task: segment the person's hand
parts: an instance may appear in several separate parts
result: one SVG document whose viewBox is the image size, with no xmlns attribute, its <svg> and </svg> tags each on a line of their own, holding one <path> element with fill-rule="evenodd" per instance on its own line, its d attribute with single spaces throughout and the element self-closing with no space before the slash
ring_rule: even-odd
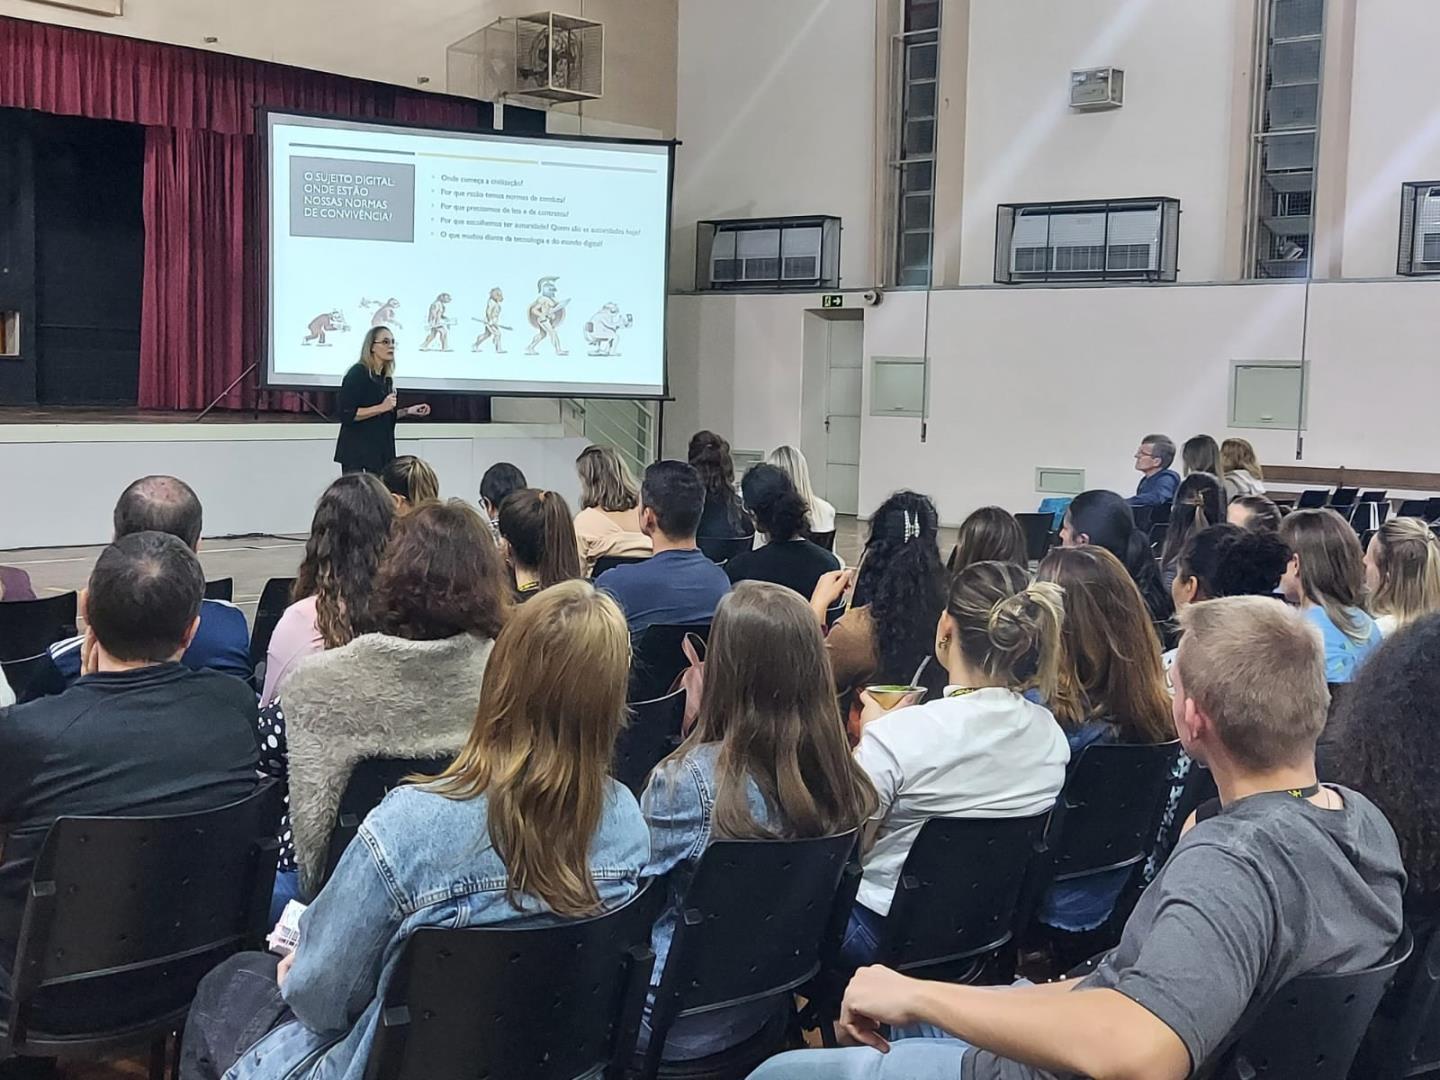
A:
<svg viewBox="0 0 1440 1080">
<path fill-rule="evenodd" d="M 861 690 L 859 697 L 862 707 L 860 715 L 860 726 L 862 730 L 867 725 L 874 720 L 887 714 L 887 710 L 866 691 Z"/>
<path fill-rule="evenodd" d="M 854 582 L 854 569 L 841 569 L 823 574 L 818 580 L 812 593 L 811 602 L 813 606 L 823 610 L 828 610 L 843 596 Z"/>
<path fill-rule="evenodd" d="M 282 989 L 295 960 L 295 952 L 291 952 L 280 959 L 276 973 L 277 985 Z"/>
<path fill-rule="evenodd" d="M 397 393 L 392 391 L 384 400 L 381 404 L 383 405 L 383 411 L 388 412 L 397 409 Z"/>
<path fill-rule="evenodd" d="M 843 1039 L 888 1053 L 889 1043 L 879 1032 L 881 1025 L 901 1026 L 915 1023 L 920 1019 L 917 1008 L 917 991 L 922 983 L 879 965 L 860 968 L 848 985 L 843 999 L 838 1031 Z"/>
<path fill-rule="evenodd" d="M 422 403 L 400 410 L 400 416 L 405 417 L 424 417 L 429 416 L 431 412 L 431 406 L 427 403 Z"/>
</svg>

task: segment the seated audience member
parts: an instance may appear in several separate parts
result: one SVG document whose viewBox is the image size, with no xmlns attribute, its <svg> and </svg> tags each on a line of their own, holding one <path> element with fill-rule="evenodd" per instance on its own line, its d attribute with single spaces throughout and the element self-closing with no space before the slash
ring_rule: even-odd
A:
<svg viewBox="0 0 1440 1080">
<path fill-rule="evenodd" d="M 1128 501 L 1133 506 L 1159 506 L 1171 504 L 1181 479 L 1170 467 L 1174 460 L 1176 451 L 1173 441 L 1165 435 L 1155 434 L 1145 436 L 1134 456 L 1136 470 L 1143 473 L 1136 492 Z"/>
<path fill-rule="evenodd" d="M 279 619 L 268 647 L 261 707 L 269 705 L 296 662 L 308 655 L 344 645 L 356 636 L 356 625 L 363 625 L 376 572 L 389 537 L 396 506 L 383 484 L 370 473 L 350 473 L 333 481 L 318 501 L 304 555 L 292 591 L 292 602 Z"/>
<path fill-rule="evenodd" d="M 809 512 L 807 528 L 811 534 L 825 534 L 835 531 L 836 510 L 832 504 L 815 494 L 812 486 L 807 459 L 799 449 L 790 445 L 782 445 L 771 452 L 766 463 L 779 467 L 789 476 L 797 491 L 806 502 Z"/>
<path fill-rule="evenodd" d="M 616 451 L 607 447 L 589 446 L 575 460 L 581 486 L 580 503 L 582 510 L 574 518 L 574 530 L 577 536 L 585 575 L 593 574 L 595 562 L 603 556 L 647 557 L 652 552 L 650 539 L 641 531 L 638 487 L 627 466 Z"/>
<path fill-rule="evenodd" d="M 290 822 L 282 826 L 281 872 L 277 874 L 276 903 L 301 892 L 311 896 L 319 881 L 340 798 L 355 762 L 368 757 L 426 758 L 452 755 L 466 740 L 493 643 L 511 608 L 499 555 L 475 509 L 457 500 L 424 504 L 395 521 L 392 538 L 380 562 L 362 634 L 342 646 L 305 658 L 291 670 L 282 695 L 260 713 L 261 769 L 268 775 L 289 779 Z"/>
<path fill-rule="evenodd" d="M 1440 542 L 1421 519 L 1398 517 L 1384 523 L 1372 537 L 1364 556 L 1365 580 L 1377 626 L 1386 635 L 1424 615 L 1440 611 Z"/>
<path fill-rule="evenodd" d="M 970 987 L 919 981 L 877 966 L 859 971 L 846 990 L 840 1023 L 843 1038 L 866 1045 L 853 1049 L 797 1051 L 773 1059 L 752 1074 L 752 1080 L 857 1077 L 964 1077 L 968 1080 L 1047 1080 L 1070 1075 L 1176 1080 L 1196 1074 L 1235 1029 L 1251 1021 L 1277 990 L 1303 974 L 1361 970 L 1385 959 L 1401 932 L 1404 873 L 1394 833 L 1376 806 L 1354 790 L 1316 783 L 1314 749 L 1329 704 L 1320 642 L 1314 628 L 1283 605 L 1255 596 L 1193 604 L 1182 613 L 1183 637 L 1176 669 L 1175 725 L 1183 746 L 1214 773 L 1220 794 L 1220 811 L 1189 830 L 1130 915 L 1119 944 L 1087 977 L 1042 986 Z M 908 1038 L 921 1025 L 948 1038 Z M 888 1043 L 879 1028 L 895 1024 Z"/>
<path fill-rule="evenodd" d="M 18 567 L 0 566 L 0 602 L 11 601 L 33 600 L 37 598 L 34 592 L 30 577 L 26 571 Z"/>
<path fill-rule="evenodd" d="M 1278 532 L 1282 518 L 1279 508 L 1271 499 L 1262 494 L 1243 494 L 1233 498 L 1228 504 L 1226 521 L 1230 524 L 1256 531 Z"/>
<path fill-rule="evenodd" d="M 871 823 L 875 839 L 862 858 L 863 874 L 842 952 L 847 963 L 856 967 L 874 958 L 905 858 L 925 821 L 932 817 L 1018 817 L 1043 813 L 1052 805 L 1063 784 L 1069 751 L 1064 734 L 1049 710 L 1022 695 L 1033 686 L 1046 701 L 1054 698 L 1062 656 L 1062 589 L 1050 583 L 1030 584 L 1027 572 L 1009 563 L 974 563 L 951 579 L 946 607 L 937 627 L 935 648 L 952 680 L 941 699 L 884 712 L 866 693 L 862 736 L 854 755 L 877 789 L 880 805 Z"/>
<path fill-rule="evenodd" d="M 394 501 L 396 513 L 404 514 L 421 502 L 439 499 L 439 482 L 433 468 L 421 458 L 410 455 L 403 455 L 393 459 L 380 473 L 380 478 L 390 493 Z"/>
<path fill-rule="evenodd" d="M 1135 527 L 1131 509 L 1119 495 L 1105 490 L 1090 490 L 1076 497 L 1067 508 L 1060 532 L 1061 546 L 1071 547 L 1089 544 L 1105 548 L 1124 565 L 1139 589 L 1154 622 L 1165 621 L 1173 615 L 1173 605 L 1156 566 L 1148 536 Z"/>
<path fill-rule="evenodd" d="M 456 762 L 432 782 L 395 789 L 367 816 L 331 880 L 301 918 L 298 949 L 283 961 L 264 953 L 239 953 L 205 977 L 185 1027 L 181 1075 L 216 1080 L 244 1058 L 239 1074 L 259 1080 L 360 1076 L 379 1020 L 380 1002 L 410 934 L 418 927 L 541 926 L 611 911 L 634 895 L 649 849 L 645 822 L 630 792 L 608 776 L 615 739 L 624 718 L 629 646 L 624 620 L 614 602 L 579 580 L 556 585 L 519 609 L 500 635 L 478 704 L 470 700 L 471 727 Z"/>
<path fill-rule="evenodd" d="M 494 529 L 500 506 L 508 495 L 529 485 L 522 471 L 516 466 L 507 462 L 501 462 L 490 466 L 482 476 L 479 494 L 480 508 Z"/>
<path fill-rule="evenodd" d="M 1220 482 L 1212 473 L 1195 471 L 1187 474 L 1177 491 L 1172 507 L 1161 556 L 1161 579 L 1166 592 L 1170 591 L 1176 572 L 1176 560 L 1187 539 L 1195 532 L 1221 522 L 1226 514 Z"/>
<path fill-rule="evenodd" d="M 952 574 L 975 562 L 988 561 L 1008 562 L 1026 569 L 1029 565 L 1028 546 L 1024 532 L 1014 515 L 998 506 L 980 507 L 968 515 L 961 524 L 955 545 L 947 563 L 947 570 Z"/>
<path fill-rule="evenodd" d="M 174 477 L 159 475 L 136 480 L 122 494 L 112 513 L 114 540 L 139 531 L 157 531 L 178 537 L 193 551 L 199 550 L 203 519 L 200 501 L 188 484 Z M 210 669 L 248 680 L 252 674 L 249 647 L 249 629 L 243 612 L 231 603 L 221 600 L 203 599 L 200 611 L 200 626 L 180 662 L 194 670 Z M 81 675 L 81 635 L 51 646 L 50 654 L 58 675 L 67 686 Z"/>
<path fill-rule="evenodd" d="M 245 797 L 256 785 L 253 691 L 245 684 L 212 671 L 194 671 L 178 662 L 197 633 L 205 577 L 193 552 L 178 539 L 152 530 L 123 535 L 101 553 L 91 574 L 85 600 L 84 672 L 66 692 L 8 708 L 0 716 L 0 1001 L 4 1000 L 33 866 L 52 823 L 63 815 L 141 816 L 171 814 L 215 808 Z"/>
<path fill-rule="evenodd" d="M 1187 477 L 1193 473 L 1202 472 L 1218 478 L 1220 474 L 1220 448 L 1213 436 L 1201 434 L 1186 440 L 1182 448 L 1182 458 L 1183 476 Z"/>
<path fill-rule="evenodd" d="M 947 580 L 938 549 L 938 516 L 931 499 L 908 490 L 892 494 L 870 517 L 870 529 L 858 571 L 847 570 L 825 575 L 817 584 L 810 603 L 822 627 L 829 612 L 853 583 L 851 604 L 830 629 L 826 642 L 837 692 L 850 715 L 852 739 L 859 740 L 859 691 L 868 685 L 924 685 L 933 695 L 943 691 L 947 676 L 935 652 L 935 627 L 944 610 Z"/>
<path fill-rule="evenodd" d="M 540 491 L 528 488 L 512 493 L 502 502 L 498 517 L 498 526 L 513 577 L 516 602 L 523 602 L 542 590 L 562 581 L 583 577 L 575 531 L 568 506 L 561 495 L 552 491 Z"/>
<path fill-rule="evenodd" d="M 1278 534 L 1292 554 L 1279 588 L 1288 601 L 1299 606 L 1304 617 L 1320 629 L 1324 640 L 1327 682 L 1336 683 L 1351 682 L 1356 669 L 1383 638 L 1380 630 L 1364 608 L 1364 577 L 1363 556 L 1354 529 L 1331 509 L 1309 509 L 1294 511 L 1283 520 Z"/>
<path fill-rule="evenodd" d="M 703 513 L 695 535 L 706 538 L 737 538 L 754 536 L 754 523 L 736 494 L 733 462 L 729 442 L 712 431 L 700 431 L 691 438 L 688 449 L 688 461 L 698 474 L 705 492 Z"/>
<path fill-rule="evenodd" d="M 684 462 L 665 460 L 650 465 L 643 476 L 640 499 L 642 531 L 652 540 L 654 555 L 645 562 L 614 567 L 599 576 L 595 585 L 613 595 L 625 613 L 632 634 L 652 624 L 708 624 L 721 598 L 729 591 L 730 582 L 724 570 L 706 557 L 696 546 L 696 531 L 705 501 L 705 492 L 696 470 Z"/>
<path fill-rule="evenodd" d="M 703 695 L 697 725 L 684 744 L 655 770 L 640 803 L 651 828 L 651 855 L 645 876 L 666 876 L 669 901 L 654 931 L 655 965 L 652 986 L 660 982 L 685 893 L 701 855 L 712 840 L 814 839 L 859 828 L 875 811 L 875 792 L 852 756 L 836 718 L 835 703 L 821 633 L 801 599 L 778 585 L 754 581 L 740 583 L 719 605 L 709 639 Z M 670 1031 L 663 1057 L 674 1060 L 715 1054 L 756 1034 L 782 1003 L 772 999 L 681 1020 Z"/>
<path fill-rule="evenodd" d="M 1056 691 L 1047 704 L 1065 732 L 1073 763 L 1083 749 L 1092 744 L 1158 744 L 1174 739 L 1171 709 L 1159 648 L 1147 610 L 1135 584 L 1118 560 L 1102 547 L 1054 548 L 1039 565 L 1038 580 L 1051 582 L 1063 589 L 1065 614 L 1063 626 L 1064 656 Z M 1047 924 L 1069 932 L 1093 930 L 1105 922 L 1133 872 L 1132 867 L 1056 884 L 1045 898 L 1038 917 Z"/>
<path fill-rule="evenodd" d="M 1192 532 L 1177 557 L 1171 595 L 1177 611 L 1191 603 L 1231 596 L 1275 596 L 1289 561 L 1290 551 L 1275 532 L 1250 530 L 1226 523 Z"/>
<path fill-rule="evenodd" d="M 841 569 L 841 562 L 835 555 L 810 541 L 805 534 L 808 507 L 784 471 L 774 465 L 760 464 L 749 469 L 742 482 L 742 491 L 746 505 L 752 513 L 757 530 L 766 540 L 765 545 L 731 558 L 723 568 L 732 583 L 747 580 L 769 581 L 785 586 L 809 600 L 821 576 Z"/>
<path fill-rule="evenodd" d="M 1241 496 L 1264 495 L 1263 471 L 1252 445 L 1248 440 L 1241 438 L 1227 438 L 1220 446 L 1220 460 L 1227 503 Z"/>
</svg>

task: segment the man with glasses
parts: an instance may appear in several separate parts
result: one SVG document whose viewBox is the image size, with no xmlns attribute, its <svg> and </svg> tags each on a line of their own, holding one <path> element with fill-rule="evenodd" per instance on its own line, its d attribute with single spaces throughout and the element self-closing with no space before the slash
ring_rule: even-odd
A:
<svg viewBox="0 0 1440 1080">
<path fill-rule="evenodd" d="M 1176 454 L 1175 444 L 1168 436 L 1161 434 L 1152 434 L 1144 437 L 1134 456 L 1135 468 L 1143 474 L 1135 495 L 1128 500 L 1132 507 L 1150 507 L 1168 505 L 1172 502 L 1181 479 L 1170 467 Z"/>
</svg>

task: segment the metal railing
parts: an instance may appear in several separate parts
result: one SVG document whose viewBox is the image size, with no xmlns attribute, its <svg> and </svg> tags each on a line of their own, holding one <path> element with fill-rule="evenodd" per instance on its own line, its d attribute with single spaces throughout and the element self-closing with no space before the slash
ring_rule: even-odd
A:
<svg viewBox="0 0 1440 1080">
<path fill-rule="evenodd" d="M 562 404 L 566 430 L 589 439 L 592 443 L 613 448 L 626 463 L 638 479 L 658 455 L 658 407 L 657 402 L 625 399 L 566 399 Z"/>
</svg>

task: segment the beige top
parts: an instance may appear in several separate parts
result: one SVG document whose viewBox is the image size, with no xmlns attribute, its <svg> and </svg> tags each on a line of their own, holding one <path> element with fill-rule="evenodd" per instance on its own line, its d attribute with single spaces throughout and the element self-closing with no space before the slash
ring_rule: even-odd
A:
<svg viewBox="0 0 1440 1080">
<path fill-rule="evenodd" d="M 844 693 L 869 683 L 879 670 L 880 660 L 875 639 L 874 624 L 867 605 L 849 610 L 832 626 L 826 639 L 827 650 L 830 656 L 837 693 Z"/>
<path fill-rule="evenodd" d="M 605 511 L 595 506 L 581 510 L 574 520 L 574 525 L 584 572 L 588 576 L 592 575 L 595 561 L 604 556 L 649 556 L 652 550 L 651 540 L 641 532 L 638 509 L 623 511 Z"/>
</svg>

